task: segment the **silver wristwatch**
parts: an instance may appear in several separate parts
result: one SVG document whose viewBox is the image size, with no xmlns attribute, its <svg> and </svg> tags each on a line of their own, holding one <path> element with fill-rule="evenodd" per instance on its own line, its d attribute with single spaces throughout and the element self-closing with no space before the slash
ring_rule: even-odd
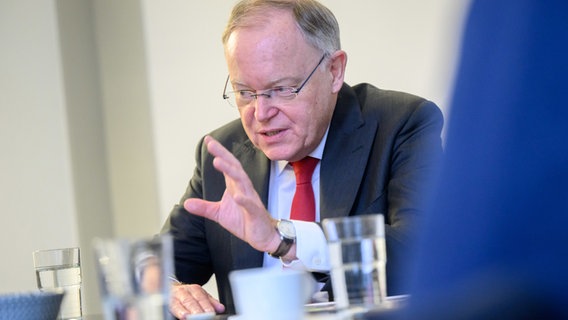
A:
<svg viewBox="0 0 568 320">
<path fill-rule="evenodd" d="M 275 252 L 269 253 L 269 255 L 275 258 L 279 258 L 287 254 L 296 240 L 296 234 L 294 225 L 291 221 L 282 219 L 277 222 L 276 229 L 278 232 L 282 241 Z"/>
</svg>

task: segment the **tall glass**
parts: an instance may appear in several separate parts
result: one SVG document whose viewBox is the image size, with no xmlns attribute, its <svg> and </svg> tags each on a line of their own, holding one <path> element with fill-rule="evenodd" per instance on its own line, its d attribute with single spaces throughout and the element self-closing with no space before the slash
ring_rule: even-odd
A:
<svg viewBox="0 0 568 320">
<path fill-rule="evenodd" d="M 96 239 L 93 243 L 96 255 L 99 284 L 99 291 L 101 295 L 106 320 L 161 320 L 172 319 L 169 309 L 170 283 L 170 276 L 174 275 L 173 260 L 173 248 L 171 236 L 167 235 L 163 235 L 152 238 L 131 240 L 127 239 Z"/>
<path fill-rule="evenodd" d="M 380 214 L 363 215 L 328 219 L 323 220 L 324 232 L 329 246 L 331 269 L 331 275 L 334 297 L 337 309 L 350 309 L 356 311 L 364 311 L 376 308 L 386 299 L 386 252 L 384 224 L 384 217 Z"/>
<path fill-rule="evenodd" d="M 33 257 L 37 283 L 38 288 L 42 291 L 64 290 L 65 294 L 61 306 L 58 319 L 82 319 L 81 285 L 82 279 L 81 275 L 80 254 L 80 249 L 76 247 L 70 248 L 42 250 L 34 251 Z"/>
</svg>

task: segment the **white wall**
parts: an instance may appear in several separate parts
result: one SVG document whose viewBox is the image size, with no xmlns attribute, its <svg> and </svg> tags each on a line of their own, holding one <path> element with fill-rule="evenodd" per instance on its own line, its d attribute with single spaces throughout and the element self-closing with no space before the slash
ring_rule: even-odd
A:
<svg viewBox="0 0 568 320">
<path fill-rule="evenodd" d="M 99 312 L 90 245 L 94 236 L 142 236 L 158 232 L 172 205 L 179 200 L 193 171 L 195 146 L 198 139 L 214 128 L 238 116 L 220 97 L 226 74 L 220 36 L 233 2 L 224 0 L 199 1 L 107 0 L 0 0 L 0 215 L 1 219 L 0 246 L 3 256 L 0 272 L 0 292 L 31 290 L 35 288 L 31 252 L 36 249 L 80 245 L 84 253 L 88 313 Z M 349 56 L 346 78 L 348 83 L 369 82 L 383 88 L 402 90 L 421 95 L 436 102 L 446 114 L 462 18 L 469 0 L 353 0 L 321 0 L 336 13 L 342 30 L 342 43 Z"/>
<path fill-rule="evenodd" d="M 143 0 L 146 41 L 147 63 L 149 68 L 153 125 L 156 144 L 156 158 L 160 199 L 160 211 L 165 217 L 182 195 L 193 171 L 194 161 L 194 150 L 198 139 L 209 131 L 239 116 L 237 111 L 229 107 L 221 97 L 223 87 L 226 76 L 226 69 L 220 37 L 231 8 L 234 1 L 196 1 L 174 0 L 165 5 L 161 1 Z"/>
<path fill-rule="evenodd" d="M 2 257 L 0 268 L 0 291 L 5 292 L 35 288 L 35 276 L 33 268 L 32 251 L 38 249 L 73 246 L 79 245 L 72 176 L 66 112 L 64 104 L 64 94 L 55 8 L 51 1 L 36 1 L 2 0 L 0 4 L 0 193 L 0 250 Z"/>
<path fill-rule="evenodd" d="M 28 291 L 37 289 L 33 267 L 32 250 L 80 246 L 83 268 L 85 312 L 98 312 L 98 298 L 91 245 L 93 236 L 109 236 L 114 235 L 106 163 L 106 154 L 99 91 L 99 83 L 89 1 L 58 1 L 4 0 L 0 3 L 0 203 L 1 228 L 0 247 L 3 262 L 0 266 L 0 292 Z"/>
</svg>

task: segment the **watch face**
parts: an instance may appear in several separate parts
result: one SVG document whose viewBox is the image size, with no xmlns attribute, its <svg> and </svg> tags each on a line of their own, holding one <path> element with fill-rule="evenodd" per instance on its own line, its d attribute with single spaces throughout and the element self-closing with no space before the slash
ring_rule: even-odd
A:
<svg viewBox="0 0 568 320">
<path fill-rule="evenodd" d="M 279 231 L 284 237 L 294 239 L 296 236 L 295 230 L 294 226 L 292 222 L 287 220 L 280 220 L 278 223 L 278 229 Z"/>
</svg>

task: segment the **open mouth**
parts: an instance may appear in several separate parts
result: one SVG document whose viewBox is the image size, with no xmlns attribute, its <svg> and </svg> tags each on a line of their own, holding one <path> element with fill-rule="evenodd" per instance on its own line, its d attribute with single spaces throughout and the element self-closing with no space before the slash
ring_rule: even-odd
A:
<svg viewBox="0 0 568 320">
<path fill-rule="evenodd" d="M 261 132 L 262 135 L 269 137 L 275 136 L 283 132 L 285 130 L 277 129 L 276 130 L 272 130 L 266 131 Z"/>
<path fill-rule="evenodd" d="M 274 136 L 280 133 L 281 132 L 283 131 L 280 130 L 272 130 L 274 131 L 270 131 L 264 132 L 264 135 L 269 136 Z"/>
</svg>

